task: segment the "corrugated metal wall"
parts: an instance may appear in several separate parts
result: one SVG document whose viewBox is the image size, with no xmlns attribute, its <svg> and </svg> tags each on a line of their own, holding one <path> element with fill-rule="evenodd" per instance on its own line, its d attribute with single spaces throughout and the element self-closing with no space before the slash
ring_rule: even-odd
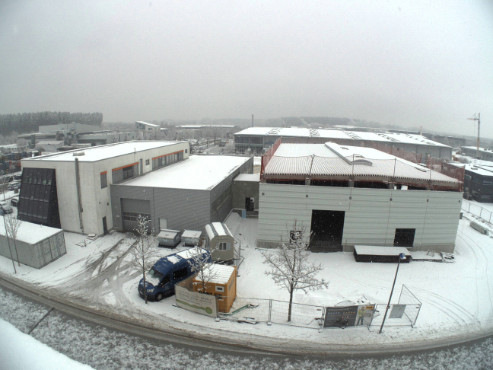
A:
<svg viewBox="0 0 493 370">
<path fill-rule="evenodd" d="M 179 189 L 155 188 L 149 188 L 133 186 L 127 186 L 111 185 L 112 210 L 114 226 L 116 230 L 123 231 L 124 227 L 122 218 L 121 199 L 125 204 L 129 204 L 128 200 L 139 202 L 150 204 L 150 212 L 152 223 L 152 227 L 155 232 L 159 229 L 159 218 L 167 219 L 167 227 L 173 229 L 184 229 L 201 230 L 204 225 L 210 222 L 210 191 Z M 127 207 L 126 210 L 131 211 Z"/>
<path fill-rule="evenodd" d="M 268 246 L 277 243 L 281 238 L 288 239 L 288 230 L 293 224 L 295 220 L 306 227 L 305 237 L 308 241 L 311 222 L 312 209 L 323 210 L 345 211 L 344 233 L 342 242 L 345 250 L 351 250 L 355 244 L 378 245 L 393 245 L 396 228 L 415 228 L 414 249 L 433 249 L 443 251 L 453 251 L 460 214 L 462 193 L 456 192 L 421 191 L 310 186 L 304 185 L 286 185 L 261 183 L 259 193 L 260 202 L 259 211 L 258 246 Z"/>
</svg>

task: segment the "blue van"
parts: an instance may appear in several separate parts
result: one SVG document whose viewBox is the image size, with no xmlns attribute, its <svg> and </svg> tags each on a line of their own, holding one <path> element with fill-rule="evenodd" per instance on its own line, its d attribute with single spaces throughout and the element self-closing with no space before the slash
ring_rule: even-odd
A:
<svg viewBox="0 0 493 370">
<path fill-rule="evenodd" d="M 184 251 L 169 255 L 157 261 L 146 275 L 146 279 L 147 299 L 153 301 L 159 301 L 165 297 L 172 296 L 175 292 L 175 284 L 191 276 L 195 273 L 192 269 L 194 261 L 193 257 L 200 253 L 201 259 L 205 262 L 212 262 L 211 255 L 207 250 L 195 247 Z M 145 299 L 144 290 L 144 282 L 142 278 L 139 283 L 138 290 L 140 297 Z"/>
</svg>

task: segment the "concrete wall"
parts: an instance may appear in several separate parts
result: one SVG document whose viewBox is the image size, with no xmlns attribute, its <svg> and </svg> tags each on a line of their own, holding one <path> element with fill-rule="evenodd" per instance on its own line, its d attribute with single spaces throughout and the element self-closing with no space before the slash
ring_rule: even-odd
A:
<svg viewBox="0 0 493 370">
<path fill-rule="evenodd" d="M 234 171 L 220 183 L 211 190 L 211 209 L 210 222 L 220 221 L 218 222 L 223 222 L 233 207 L 233 182 L 234 178 L 243 173 L 251 174 L 253 170 L 253 157 L 252 157 L 236 170 Z"/>
<path fill-rule="evenodd" d="M 245 197 L 253 197 L 255 200 L 255 209 L 258 209 L 259 203 L 259 182 L 249 181 L 241 181 L 235 180 L 233 183 L 233 203 L 232 207 L 234 208 L 245 209 Z"/>
<path fill-rule="evenodd" d="M 7 240 L 6 235 L 0 235 L 0 255 L 10 259 L 12 258 L 16 261 L 20 261 L 21 264 L 36 268 L 40 268 L 57 259 L 66 253 L 65 241 L 63 231 L 60 230 L 60 232 L 50 237 L 40 241 L 35 244 L 29 244 L 20 240 L 16 240 L 14 246 L 14 241 L 11 239 Z"/>
<path fill-rule="evenodd" d="M 345 251 L 351 251 L 356 244 L 387 246 L 392 246 L 396 228 L 416 228 L 413 250 L 435 250 L 453 253 L 458 225 L 462 199 L 462 192 L 420 191 L 311 186 L 305 185 L 285 185 L 260 183 L 260 200 L 257 245 L 262 246 L 276 246 L 282 238 L 288 240 L 288 228 L 296 222 L 307 228 L 304 237 L 308 241 L 311 222 L 312 210 L 332 210 L 345 212 L 345 218 L 342 245 Z"/>
</svg>

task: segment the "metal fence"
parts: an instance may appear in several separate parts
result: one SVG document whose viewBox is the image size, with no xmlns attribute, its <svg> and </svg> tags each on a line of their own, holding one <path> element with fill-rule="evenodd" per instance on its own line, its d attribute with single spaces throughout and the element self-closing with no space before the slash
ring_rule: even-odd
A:
<svg viewBox="0 0 493 370">
<path fill-rule="evenodd" d="M 255 323 L 262 322 L 269 324 L 273 323 L 308 328 L 319 329 L 324 326 L 326 307 L 322 306 L 296 303 L 292 303 L 291 321 L 288 321 L 289 302 L 270 299 L 249 298 L 237 297 L 229 313 L 225 314 L 219 314 L 221 318 L 239 322 Z M 399 298 L 398 304 L 391 305 L 386 319 L 385 326 L 414 326 L 418 317 L 422 304 L 407 287 L 403 285 Z M 375 308 L 368 320 L 365 319 L 362 326 L 371 327 L 380 326 L 382 322 L 386 304 L 374 304 Z M 334 307 L 342 312 L 344 307 Z M 355 323 L 349 323 L 347 326 L 358 325 Z M 358 310 L 358 306 L 354 306 L 356 310 Z M 342 325 L 333 325 L 339 327 Z"/>
<path fill-rule="evenodd" d="M 478 204 L 468 201 L 464 199 L 462 203 L 462 210 L 480 218 L 482 220 L 491 224 L 493 219 L 493 212 L 485 208 Z"/>
<path fill-rule="evenodd" d="M 404 285 L 403 286 L 399 297 L 398 304 L 390 304 L 387 316 L 385 322 L 385 326 L 409 326 L 414 327 L 420 311 L 422 304 L 416 296 Z M 380 327 L 384 318 L 384 314 L 387 304 L 377 304 L 369 327 Z"/>
</svg>

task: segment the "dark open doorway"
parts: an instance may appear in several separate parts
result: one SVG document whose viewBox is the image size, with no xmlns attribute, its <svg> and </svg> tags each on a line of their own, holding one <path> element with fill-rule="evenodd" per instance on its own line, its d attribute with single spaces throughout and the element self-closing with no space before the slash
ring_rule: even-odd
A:
<svg viewBox="0 0 493 370">
<path fill-rule="evenodd" d="M 317 210 L 313 210 L 312 213 L 310 250 L 320 252 L 327 252 L 342 251 L 342 240 L 345 215 L 345 211 Z"/>
</svg>

